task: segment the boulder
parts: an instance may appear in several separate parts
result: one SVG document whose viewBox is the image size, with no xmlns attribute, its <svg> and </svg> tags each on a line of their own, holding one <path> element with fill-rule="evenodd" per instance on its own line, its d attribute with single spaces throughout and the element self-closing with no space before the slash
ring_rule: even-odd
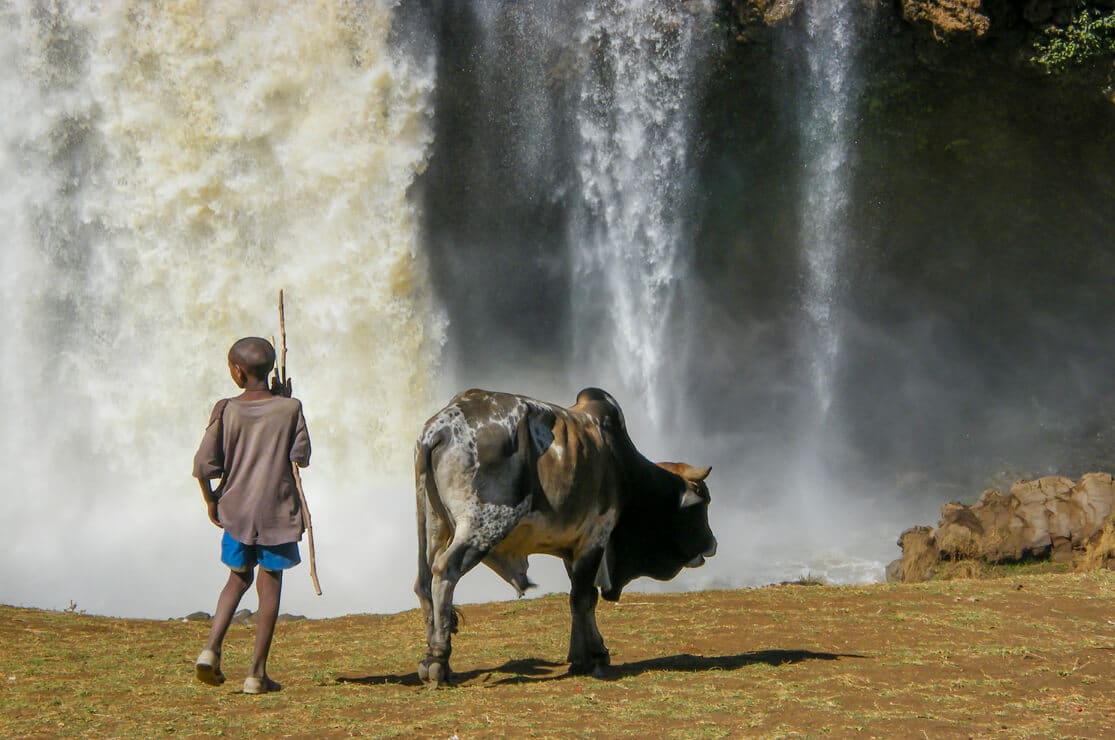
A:
<svg viewBox="0 0 1115 740">
<path fill-rule="evenodd" d="M 922 526 L 916 526 L 903 531 L 899 538 L 898 543 L 903 553 L 901 561 L 901 581 L 906 582 L 916 582 L 928 580 L 932 577 L 941 558 L 939 549 L 935 540 L 933 531 L 930 527 Z"/>
<path fill-rule="evenodd" d="M 1061 562 L 1071 561 L 1088 546 L 1094 546 L 1115 510 L 1115 483 L 1108 473 L 1089 473 L 1076 482 L 1064 477 L 1052 476 L 1014 483 L 1008 495 L 996 490 L 987 490 L 973 506 L 955 502 L 946 503 L 941 510 L 941 518 L 936 528 L 914 527 L 902 533 L 898 543 L 902 549 L 901 580 L 909 582 L 928 579 L 935 570 L 937 561 L 970 559 L 996 563 L 1045 558 Z"/>
<path fill-rule="evenodd" d="M 1088 473 L 1073 488 L 1071 497 L 1081 511 L 1083 521 L 1078 539 L 1074 539 L 1073 544 L 1078 547 L 1098 533 L 1103 528 L 1103 524 L 1115 513 L 1115 481 L 1109 473 Z"/>
<path fill-rule="evenodd" d="M 1078 567 L 1084 570 L 1092 570 L 1105 568 L 1115 570 L 1115 517 L 1109 517 L 1102 529 L 1094 533 L 1083 542 L 1083 554 L 1078 562 Z"/>
</svg>

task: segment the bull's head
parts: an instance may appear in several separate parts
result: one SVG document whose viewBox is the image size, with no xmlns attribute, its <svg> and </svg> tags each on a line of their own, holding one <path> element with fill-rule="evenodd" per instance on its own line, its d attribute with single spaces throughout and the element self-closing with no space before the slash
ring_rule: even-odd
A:
<svg viewBox="0 0 1115 740">
<path fill-rule="evenodd" d="M 660 580 L 670 580 L 684 567 L 698 567 L 716 552 L 717 543 L 708 522 L 709 490 L 705 482 L 712 468 L 696 468 L 684 463 L 658 463 L 657 469 L 667 472 L 648 476 L 643 491 L 638 492 L 622 511 L 607 548 L 604 566 L 606 578 L 601 578 L 602 594 L 606 600 L 617 600 L 626 584 L 638 577 L 647 576 Z"/>
<path fill-rule="evenodd" d="M 705 481 L 711 471 L 711 467 L 697 468 L 684 463 L 659 463 L 659 466 L 674 473 L 683 479 L 686 486 L 679 503 L 682 545 L 683 549 L 690 550 L 695 547 L 701 550 L 691 560 L 686 563 L 684 567 L 698 567 L 704 564 L 706 558 L 715 555 L 717 543 L 708 524 L 707 509 L 711 497 Z"/>
</svg>

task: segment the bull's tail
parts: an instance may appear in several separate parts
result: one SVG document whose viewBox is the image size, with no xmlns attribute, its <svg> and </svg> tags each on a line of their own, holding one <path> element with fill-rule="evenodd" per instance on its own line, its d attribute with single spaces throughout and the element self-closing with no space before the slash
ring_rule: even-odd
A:
<svg viewBox="0 0 1115 740">
<path fill-rule="evenodd" d="M 429 620 L 429 608 L 432 604 L 432 558 L 440 543 L 431 541 L 431 537 L 444 536 L 453 529 L 453 522 L 440 496 L 433 467 L 433 451 L 445 441 L 440 431 L 427 440 L 420 440 L 416 446 L 415 461 L 416 508 L 418 557 L 418 573 L 415 589 Z M 464 620 L 457 608 L 453 606 L 451 632 L 457 632 L 458 623 Z M 432 528 L 428 520 L 431 515 L 439 521 Z"/>
<path fill-rule="evenodd" d="M 438 527 L 431 527 L 428 520 L 431 515 L 437 518 L 443 527 L 451 527 L 451 521 L 439 494 L 432 462 L 433 452 L 443 441 L 440 434 L 436 434 L 431 437 L 422 437 L 417 444 L 415 454 L 415 481 L 418 558 L 418 577 L 415 588 L 420 600 L 429 600 L 432 575 L 432 554 L 436 548 L 436 543 L 430 541 L 431 536 Z"/>
<path fill-rule="evenodd" d="M 431 597 L 432 570 L 429 555 L 428 529 L 427 522 L 429 508 L 430 488 L 436 489 L 430 464 L 431 454 L 429 446 L 420 440 L 416 446 L 415 457 L 415 493 L 418 557 L 418 572 L 415 590 L 424 607 Z"/>
<path fill-rule="evenodd" d="M 416 452 L 416 494 L 419 501 L 424 501 L 427 505 L 444 525 L 452 529 L 453 522 L 440 496 L 433 468 L 433 452 L 444 443 L 444 433 L 440 430 L 427 440 L 419 442 Z M 428 515 L 428 511 L 424 511 L 422 518 Z M 419 507 L 425 510 L 426 507 Z"/>
</svg>

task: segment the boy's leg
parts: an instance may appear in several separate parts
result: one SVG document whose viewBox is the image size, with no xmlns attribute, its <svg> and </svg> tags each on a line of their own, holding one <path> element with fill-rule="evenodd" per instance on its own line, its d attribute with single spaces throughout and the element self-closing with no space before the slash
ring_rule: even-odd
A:
<svg viewBox="0 0 1115 740">
<path fill-rule="evenodd" d="M 270 570 L 260 567 L 257 585 L 259 604 L 256 616 L 256 634 L 252 667 L 248 676 L 267 680 L 266 666 L 279 611 L 282 583 L 282 570 Z"/>
<path fill-rule="evenodd" d="M 241 572 L 230 570 L 229 578 L 219 597 L 206 648 L 220 654 L 223 640 L 242 597 L 250 587 L 253 581 L 253 574 L 251 570 Z"/>
<path fill-rule="evenodd" d="M 198 680 L 208 685 L 219 686 L 226 680 L 221 670 L 221 646 L 233 615 L 243 595 L 252 582 L 252 571 L 241 572 L 230 570 L 230 576 L 219 598 L 208 641 L 195 662 L 195 675 Z"/>
</svg>

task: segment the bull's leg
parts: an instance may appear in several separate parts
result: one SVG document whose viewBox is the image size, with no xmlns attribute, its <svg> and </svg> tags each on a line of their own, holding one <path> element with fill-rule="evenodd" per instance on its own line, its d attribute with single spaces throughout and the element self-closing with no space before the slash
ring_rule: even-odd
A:
<svg viewBox="0 0 1115 740">
<path fill-rule="evenodd" d="M 566 560 L 566 567 L 571 583 L 570 599 L 571 625 L 570 645 L 567 660 L 571 664 L 570 674 L 591 674 L 601 677 L 604 669 L 610 662 L 609 653 L 599 632 L 595 617 L 595 609 L 600 595 L 594 583 L 603 554 L 603 548 L 588 551 L 572 562 Z"/>
<path fill-rule="evenodd" d="M 420 677 L 434 687 L 446 684 L 451 676 L 449 661 L 452 650 L 451 634 L 456 631 L 456 620 L 452 603 L 455 587 L 460 578 L 482 560 L 488 552 L 469 541 L 469 528 L 459 526 L 447 548 L 437 554 L 432 563 L 431 593 L 433 624 L 428 641 L 428 653 L 419 670 Z"/>
<path fill-rule="evenodd" d="M 414 588 L 423 612 L 427 645 L 433 640 L 434 616 L 432 593 L 432 562 L 437 551 L 444 549 L 447 543 L 446 527 L 429 508 L 424 496 L 420 496 L 418 502 L 418 573 Z M 428 678 L 427 663 L 423 660 L 418 669 L 419 677 L 424 683 Z"/>
</svg>

